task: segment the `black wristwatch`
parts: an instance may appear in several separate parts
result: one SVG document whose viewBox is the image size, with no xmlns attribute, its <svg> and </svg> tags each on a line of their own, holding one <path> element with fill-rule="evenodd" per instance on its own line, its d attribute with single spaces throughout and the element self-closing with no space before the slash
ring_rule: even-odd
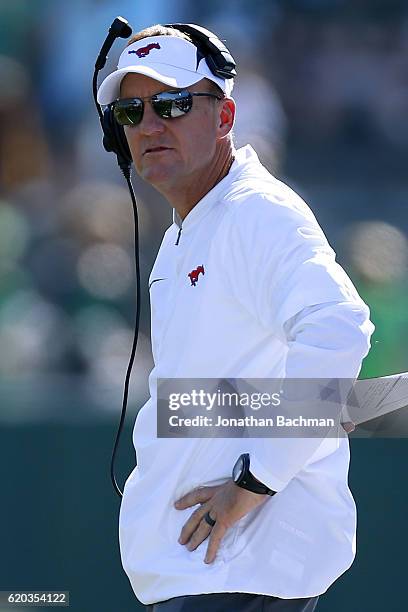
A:
<svg viewBox="0 0 408 612">
<path fill-rule="evenodd" d="M 249 453 L 243 453 L 238 459 L 233 468 L 232 477 L 235 484 L 240 487 L 258 494 L 266 494 L 272 496 L 277 492 L 269 488 L 254 477 L 249 470 L 250 466 L 250 458 Z"/>
</svg>

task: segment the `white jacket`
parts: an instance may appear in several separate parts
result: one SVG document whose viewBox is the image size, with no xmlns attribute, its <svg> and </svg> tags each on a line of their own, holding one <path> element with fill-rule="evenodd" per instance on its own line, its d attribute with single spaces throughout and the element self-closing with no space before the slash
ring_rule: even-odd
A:
<svg viewBox="0 0 408 612">
<path fill-rule="evenodd" d="M 260 163 L 251 146 L 240 148 L 229 173 L 194 207 L 181 224 L 178 214 L 165 234 L 149 280 L 150 286 L 154 367 L 149 378 L 151 397 L 137 415 L 133 438 L 138 463 L 126 482 L 120 513 L 119 534 L 122 563 L 138 599 L 145 605 L 181 595 L 221 592 L 249 592 L 287 598 L 311 597 L 323 593 L 352 563 L 355 555 L 356 507 L 348 486 L 349 446 L 347 438 L 305 439 L 218 439 L 157 439 L 156 434 L 156 378 L 200 378 L 357 377 L 374 327 L 369 320 L 369 312 L 341 267 L 335 261 L 335 256 L 309 207 L 288 187 L 273 177 Z M 207 566 L 204 562 L 207 540 L 192 553 L 177 542 L 181 528 L 194 509 L 175 510 L 173 502 L 198 485 L 220 484 L 230 477 L 235 460 L 244 452 L 250 452 L 252 474 L 279 493 L 237 522 L 225 535 L 215 561 Z M 205 269 L 193 285 L 188 275 L 200 265 Z"/>
</svg>

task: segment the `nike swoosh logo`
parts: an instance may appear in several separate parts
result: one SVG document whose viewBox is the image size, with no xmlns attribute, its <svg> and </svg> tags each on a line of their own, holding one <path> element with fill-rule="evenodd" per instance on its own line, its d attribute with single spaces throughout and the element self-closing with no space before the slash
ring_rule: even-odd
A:
<svg viewBox="0 0 408 612">
<path fill-rule="evenodd" d="M 150 284 L 149 285 L 149 291 L 151 287 L 155 282 L 156 282 L 164 280 L 166 280 L 166 278 L 158 278 L 153 280 L 152 280 Z"/>
</svg>

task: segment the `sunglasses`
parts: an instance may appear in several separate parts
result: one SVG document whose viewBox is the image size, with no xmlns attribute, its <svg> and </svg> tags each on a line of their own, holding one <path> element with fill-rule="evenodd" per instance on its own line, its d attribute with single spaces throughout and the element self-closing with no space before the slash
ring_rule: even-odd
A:
<svg viewBox="0 0 408 612">
<path fill-rule="evenodd" d="M 144 100 L 149 101 L 155 113 L 161 118 L 168 119 L 180 117 L 186 114 L 192 109 L 193 103 L 193 96 L 198 97 L 213 97 L 221 101 L 222 97 L 209 93 L 197 93 L 186 90 L 180 91 L 165 91 L 146 98 L 126 98 L 116 100 L 113 104 L 113 112 L 116 122 L 122 126 L 137 125 L 142 121 L 144 110 Z"/>
</svg>

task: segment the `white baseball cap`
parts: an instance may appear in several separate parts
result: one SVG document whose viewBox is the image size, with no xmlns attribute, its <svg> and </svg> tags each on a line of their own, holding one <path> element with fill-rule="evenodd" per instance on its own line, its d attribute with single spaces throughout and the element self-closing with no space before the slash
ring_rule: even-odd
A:
<svg viewBox="0 0 408 612">
<path fill-rule="evenodd" d="M 190 42 L 180 37 L 164 35 L 144 38 L 126 47 L 119 58 L 118 69 L 105 78 L 98 89 L 97 98 L 99 104 L 106 105 L 119 98 L 121 81 L 127 73 L 137 73 L 145 75 L 172 87 L 179 88 L 184 88 L 194 84 L 204 78 L 215 82 L 228 97 L 231 93 L 233 85 L 233 79 L 225 79 L 218 77 L 212 73 L 202 55 L 196 46 Z"/>
</svg>

